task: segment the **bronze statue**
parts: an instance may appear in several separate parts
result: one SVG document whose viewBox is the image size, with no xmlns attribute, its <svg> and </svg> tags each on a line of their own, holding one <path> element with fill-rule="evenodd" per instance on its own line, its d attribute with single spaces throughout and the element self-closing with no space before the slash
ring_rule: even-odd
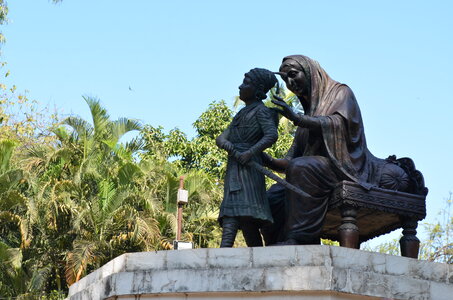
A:
<svg viewBox="0 0 453 300">
<path fill-rule="evenodd" d="M 286 180 L 306 193 L 302 195 L 287 190 L 280 184 L 276 184 L 269 189 L 268 197 L 274 220 L 273 224 L 264 226 L 262 232 L 266 245 L 279 243 L 284 244 L 308 244 L 319 243 L 319 237 L 327 209 L 328 199 L 334 187 L 342 180 L 349 180 L 357 183 L 367 190 L 374 186 L 401 191 L 407 191 L 415 185 L 410 183 L 411 179 L 395 159 L 382 160 L 373 156 L 367 147 L 361 113 L 353 92 L 348 86 L 332 80 L 316 61 L 301 55 L 284 57 L 279 73 L 286 84 L 287 88 L 297 96 L 303 106 L 304 114 L 296 114 L 280 97 L 274 97 L 273 103 L 280 107 L 279 112 L 294 123 L 297 127 L 293 143 L 286 157 L 282 159 L 275 159 L 263 153 L 263 163 L 271 169 L 286 173 Z"/>
<path fill-rule="evenodd" d="M 229 126 L 216 140 L 217 145 L 229 153 L 224 189 L 224 198 L 220 207 L 219 222 L 223 229 L 221 247 L 232 247 L 238 230 L 242 230 L 246 242 L 249 247 L 262 246 L 262 237 L 258 228 L 273 221 L 266 195 L 264 175 L 252 166 L 251 162 L 262 164 L 262 151 L 275 143 L 278 137 L 277 128 L 277 115 L 263 104 L 262 100 L 266 98 L 266 93 L 278 82 L 273 72 L 264 69 L 256 68 L 245 74 L 243 82 L 239 87 L 240 98 L 247 105 L 238 112 Z"/>
</svg>

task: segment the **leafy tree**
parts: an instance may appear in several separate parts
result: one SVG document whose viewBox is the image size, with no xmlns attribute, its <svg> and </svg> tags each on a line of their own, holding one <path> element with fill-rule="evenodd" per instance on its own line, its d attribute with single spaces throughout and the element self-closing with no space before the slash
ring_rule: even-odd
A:
<svg viewBox="0 0 453 300">
<path fill-rule="evenodd" d="M 0 25 L 2 25 L 6 23 L 7 21 L 8 8 L 6 3 L 4 0 L 0 0 Z M 2 42 L 3 44 L 5 40 L 4 36 L 0 31 L 0 45 Z"/>
<path fill-rule="evenodd" d="M 451 194 L 447 201 L 446 207 L 439 213 L 441 219 L 434 223 L 425 223 L 424 226 L 425 230 L 428 234 L 428 238 L 424 240 L 421 246 L 421 258 L 431 261 L 453 264 L 453 243 L 452 239 L 453 229 L 453 217 L 451 208 L 452 204 L 452 196 Z"/>
<path fill-rule="evenodd" d="M 53 141 L 51 133 L 48 129 L 54 127 L 59 122 L 58 113 L 50 111 L 47 107 L 41 108 L 36 100 L 29 99 L 26 93 L 18 92 L 17 86 L 8 87 L 4 84 L 0 82 L 0 139 L 9 139 L 18 142 L 19 149 L 38 143 L 47 144 Z M 0 76 L 10 76 L 9 71 L 5 71 L 6 63 L 0 63 Z"/>
<path fill-rule="evenodd" d="M 143 159 L 149 161 L 158 161 L 162 169 L 157 171 L 161 179 L 153 182 L 162 182 L 154 186 L 161 191 L 154 194 L 161 199 L 166 199 L 164 210 L 171 214 L 161 219 L 159 223 L 164 236 L 170 236 L 176 228 L 171 226 L 175 224 L 174 213 L 176 209 L 176 193 L 180 175 L 184 175 L 186 179 L 186 187 L 189 191 L 189 203 L 184 212 L 184 231 L 188 234 L 183 238 L 193 241 L 197 247 L 217 247 L 220 242 L 221 232 L 217 220 L 220 203 L 223 193 L 223 176 L 226 166 L 227 153 L 215 146 L 215 138 L 223 132 L 231 121 L 233 112 L 223 101 L 211 103 L 208 108 L 194 123 L 197 135 L 189 141 L 185 134 L 177 129 L 172 130 L 167 134 L 163 133 L 163 128 L 159 127 L 145 126 L 141 133 L 143 138 L 145 152 L 141 154 Z"/>
<path fill-rule="evenodd" d="M 69 117 L 64 122 L 70 129 L 69 133 L 64 127 L 54 131 L 59 139 L 58 150 L 46 161 L 51 163 L 44 168 L 40 178 L 46 181 L 40 183 L 41 189 L 37 194 L 46 199 L 49 206 L 45 211 L 52 212 L 46 217 L 51 224 L 57 225 L 57 218 L 62 217 L 71 223 L 62 227 L 69 226 L 70 231 L 75 237 L 72 243 L 73 248 L 64 253 L 66 264 L 65 273 L 68 284 L 76 281 L 89 270 L 96 268 L 126 250 L 131 251 L 149 250 L 152 243 L 160 234 L 157 229 L 156 223 L 143 209 L 142 199 L 133 193 L 135 178 L 143 175 L 133 161 L 133 154 L 141 148 L 137 140 L 133 140 L 125 145 L 118 143 L 122 136 L 128 132 L 141 129 L 141 124 L 135 120 L 123 118 L 111 122 L 107 112 L 96 99 L 85 97 L 92 116 L 92 124 L 78 117 Z"/>
<path fill-rule="evenodd" d="M 0 25 L 3 25 L 7 23 L 8 21 L 7 15 L 8 13 L 8 6 L 6 1 L 4 0 L 0 0 Z M 4 43 L 5 42 L 5 38 L 3 34 L 0 31 L 0 44 Z M 57 3 L 62 2 L 62 0 L 52 0 L 53 3 Z"/>
<path fill-rule="evenodd" d="M 126 252 L 156 249 L 160 235 L 156 220 L 150 210 L 146 200 L 138 191 L 139 178 L 144 177 L 144 173 L 134 161 L 134 154 L 141 147 L 137 140 L 133 140 L 125 145 L 119 143 L 121 136 L 130 131 L 141 129 L 141 124 L 131 119 L 121 119 L 111 122 L 106 111 L 96 99 L 85 98 L 93 116 L 93 125 L 78 117 L 70 117 L 64 121 L 64 125 L 53 130 L 55 138 L 52 143 L 21 145 L 23 149 L 16 160 L 20 165 L 19 172 L 26 175 L 14 177 L 16 170 L 11 168 L 11 159 L 14 155 L 13 149 L 17 142 L 2 142 L 2 152 L 0 165 L 2 169 L 0 176 L 4 187 L 1 191 L 0 228 L 6 249 L 4 253 L 20 252 L 13 257 L 21 257 L 20 272 L 13 272 L 19 264 L 4 264 L 10 268 L 1 271 L 1 278 L 20 278 L 21 286 L 8 292 L 12 295 L 25 295 L 35 290 L 37 279 L 41 283 L 40 290 L 66 290 L 68 285 L 77 280 L 87 272 L 96 268 L 118 255 Z M 11 261 L 10 256 L 5 256 L 5 261 Z"/>
<path fill-rule="evenodd" d="M 218 211 L 223 193 L 222 177 L 225 170 L 226 153 L 215 146 L 215 138 L 230 124 L 233 113 L 223 101 L 213 103 L 194 123 L 197 135 L 190 139 L 178 128 L 166 133 L 162 127 L 143 126 L 135 120 L 122 118 L 113 122 L 97 99 L 84 97 L 92 116 L 91 122 L 74 116 L 67 118 L 58 127 L 53 122 L 41 122 L 42 133 L 19 134 L 12 125 L 15 111 L 3 112 L 9 126 L 1 127 L 0 150 L 0 283 L 0 294 L 14 297 L 36 297 L 44 292 L 48 297 L 61 298 L 69 285 L 113 258 L 126 252 L 171 249 L 171 242 L 176 236 L 176 196 L 180 176 L 185 176 L 185 187 L 189 192 L 189 204 L 184 208 L 183 239 L 195 242 L 195 247 L 217 247 L 222 234 L 217 222 Z M 452 221 L 449 205 L 442 222 L 426 225 L 431 233 L 428 240 L 422 243 L 421 258 L 451 263 L 451 242 L 448 237 L 451 232 Z M 295 127 L 280 120 L 278 143 L 267 151 L 276 157 L 283 157 L 290 145 Z M 140 131 L 140 136 L 124 144 L 120 142 L 122 136 L 129 131 Z M 399 248 L 396 241 L 381 246 L 380 251 L 392 251 Z M 32 136 L 47 137 L 38 142 Z M 244 242 L 239 241 L 236 245 L 243 246 Z"/>
<path fill-rule="evenodd" d="M 198 135 L 189 141 L 186 135 L 178 129 L 171 130 L 168 134 L 165 134 L 162 127 L 145 126 L 141 133 L 144 143 L 144 151 L 141 156 L 144 162 L 153 167 L 146 173 L 153 177 L 155 202 L 162 205 L 159 221 L 159 225 L 162 234 L 169 243 L 176 235 L 176 221 L 175 217 L 176 205 L 176 194 L 179 183 L 179 178 L 182 174 L 185 178 L 185 186 L 189 193 L 189 203 L 184 212 L 184 231 L 186 235 L 184 239 L 193 241 L 197 247 L 204 247 L 217 245 L 220 240 L 220 231 L 217 224 L 218 209 L 223 191 L 223 186 L 221 180 L 221 174 L 225 171 L 226 155 L 215 144 L 215 137 L 221 133 L 231 121 L 232 112 L 223 101 L 211 103 L 208 109 L 193 123 Z"/>
<path fill-rule="evenodd" d="M 226 156 L 224 151 L 218 148 L 215 143 L 215 138 L 224 131 L 232 119 L 232 110 L 228 108 L 224 101 L 210 103 L 209 107 L 193 124 L 196 130 L 197 134 L 192 140 L 188 140 L 186 134 L 177 129 L 173 129 L 167 134 L 164 133 L 162 127 L 154 127 L 147 125 L 141 133 L 144 141 L 144 146 L 145 152 L 143 157 L 161 157 L 166 160 L 172 159 L 173 164 L 185 169 L 192 169 L 203 170 L 211 174 L 216 177 L 221 177 L 225 171 Z"/>
<path fill-rule="evenodd" d="M 171 130 L 167 135 L 161 127 L 145 126 L 141 133 L 143 138 L 145 152 L 140 156 L 144 159 L 158 160 L 160 166 L 167 166 L 171 160 L 170 166 L 162 169 L 157 173 L 167 174 L 166 178 L 162 176 L 162 183 L 172 184 L 171 188 L 166 189 L 162 191 L 172 190 L 173 194 L 164 193 L 169 204 L 164 210 L 173 213 L 176 209 L 176 191 L 178 184 L 178 174 L 191 174 L 195 172 L 200 181 L 209 182 L 209 187 L 204 187 L 206 194 L 210 200 L 204 201 L 195 197 L 189 201 L 189 205 L 185 211 L 186 231 L 191 233 L 190 238 L 200 247 L 217 247 L 220 241 L 221 231 L 217 223 L 218 211 L 223 193 L 223 177 L 226 167 L 227 153 L 215 146 L 215 138 L 223 132 L 232 120 L 233 111 L 227 107 L 224 101 L 210 103 L 208 108 L 193 124 L 198 135 L 189 140 L 185 134 L 178 129 Z M 281 122 L 279 128 L 280 135 L 279 140 L 268 152 L 275 157 L 284 157 L 291 143 L 295 129 L 291 123 L 285 124 Z M 166 226 L 166 235 L 170 232 L 170 226 Z M 160 222 L 160 224 L 171 224 L 171 222 Z M 274 183 L 268 179 L 268 184 Z M 162 186 L 158 183 L 156 187 Z"/>
<path fill-rule="evenodd" d="M 11 159 L 16 143 L 10 140 L 0 140 L 0 267 L 0 293 L 7 296 L 26 295 L 37 293 L 43 289 L 45 284 L 45 279 L 49 269 L 39 263 L 39 257 L 29 257 L 30 246 L 32 241 L 32 236 L 29 219 L 28 211 L 29 209 L 26 197 L 21 186 L 25 179 L 24 172 L 20 169 L 11 166 Z"/>
<path fill-rule="evenodd" d="M 27 222 L 24 216 L 24 212 L 26 211 L 24 195 L 20 192 L 20 184 L 24 179 L 24 175 L 22 169 L 11 167 L 11 159 L 13 150 L 16 145 L 12 140 L 0 140 L 0 226 L 0 240 L 10 246 L 18 248 L 25 248 L 29 245 Z"/>
</svg>

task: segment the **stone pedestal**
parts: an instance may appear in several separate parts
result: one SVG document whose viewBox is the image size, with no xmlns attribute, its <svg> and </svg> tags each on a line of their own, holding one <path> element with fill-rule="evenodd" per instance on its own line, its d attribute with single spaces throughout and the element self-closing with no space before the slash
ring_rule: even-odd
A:
<svg viewBox="0 0 453 300">
<path fill-rule="evenodd" d="M 327 300 L 342 299 L 420 299 L 442 300 L 452 299 L 453 291 L 453 266 L 341 247 L 317 245 L 289 246 L 257 248 L 175 250 L 124 254 L 116 258 L 70 287 L 68 300 L 129 299 L 164 299 L 168 300 L 185 299 L 223 299 L 264 299 L 268 300 L 317 299 Z"/>
</svg>

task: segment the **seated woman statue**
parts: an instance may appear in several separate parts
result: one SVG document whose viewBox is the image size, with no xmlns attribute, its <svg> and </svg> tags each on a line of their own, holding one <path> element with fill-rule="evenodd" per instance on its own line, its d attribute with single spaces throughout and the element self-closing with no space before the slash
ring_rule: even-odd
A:
<svg viewBox="0 0 453 300">
<path fill-rule="evenodd" d="M 228 128 L 216 139 L 217 146 L 229 152 L 224 188 L 224 198 L 220 208 L 219 222 L 223 229 L 221 247 L 232 247 L 238 230 L 242 230 L 246 242 L 249 247 L 262 246 L 262 239 L 259 228 L 265 224 L 273 221 L 266 195 L 264 175 L 252 167 L 247 163 L 251 160 L 262 164 L 262 151 L 275 143 L 278 137 L 277 128 L 278 119 L 276 113 L 264 105 L 262 100 L 266 98 L 267 92 L 278 82 L 273 72 L 264 69 L 256 68 L 246 73 L 243 82 L 239 87 L 240 99 L 245 102 L 245 106 L 236 114 Z"/>
<path fill-rule="evenodd" d="M 352 90 L 346 85 L 332 80 L 316 61 L 301 55 L 284 57 L 279 73 L 285 82 L 288 89 L 296 95 L 303 106 L 304 114 L 297 114 L 280 98 L 274 97 L 273 103 L 279 106 L 280 113 L 294 123 L 297 128 L 293 143 L 286 157 L 282 159 L 274 159 L 267 155 L 263 155 L 263 163 L 272 169 L 286 173 L 286 180 L 306 193 L 304 196 L 285 190 L 282 185 L 276 184 L 268 191 L 268 196 L 275 223 L 262 229 L 266 245 L 280 242 L 284 244 L 306 244 L 319 243 L 321 229 L 327 211 L 328 199 L 333 189 L 340 181 L 347 180 L 355 182 L 367 189 L 376 186 L 394 190 L 404 191 L 408 185 L 408 176 L 399 166 L 387 160 L 379 159 L 372 155 L 367 147 L 360 109 Z"/>
</svg>

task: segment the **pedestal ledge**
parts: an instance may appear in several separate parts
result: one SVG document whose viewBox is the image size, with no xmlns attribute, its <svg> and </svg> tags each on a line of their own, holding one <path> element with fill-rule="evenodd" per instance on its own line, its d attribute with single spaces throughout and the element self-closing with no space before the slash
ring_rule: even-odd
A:
<svg viewBox="0 0 453 300">
<path fill-rule="evenodd" d="M 266 299 L 378 299 L 384 298 L 397 299 L 423 299 L 448 300 L 453 294 L 453 266 L 449 265 L 334 246 L 316 245 L 252 248 L 175 250 L 124 254 L 116 258 L 71 286 L 69 290 L 69 300 L 132 299 Z"/>
</svg>

